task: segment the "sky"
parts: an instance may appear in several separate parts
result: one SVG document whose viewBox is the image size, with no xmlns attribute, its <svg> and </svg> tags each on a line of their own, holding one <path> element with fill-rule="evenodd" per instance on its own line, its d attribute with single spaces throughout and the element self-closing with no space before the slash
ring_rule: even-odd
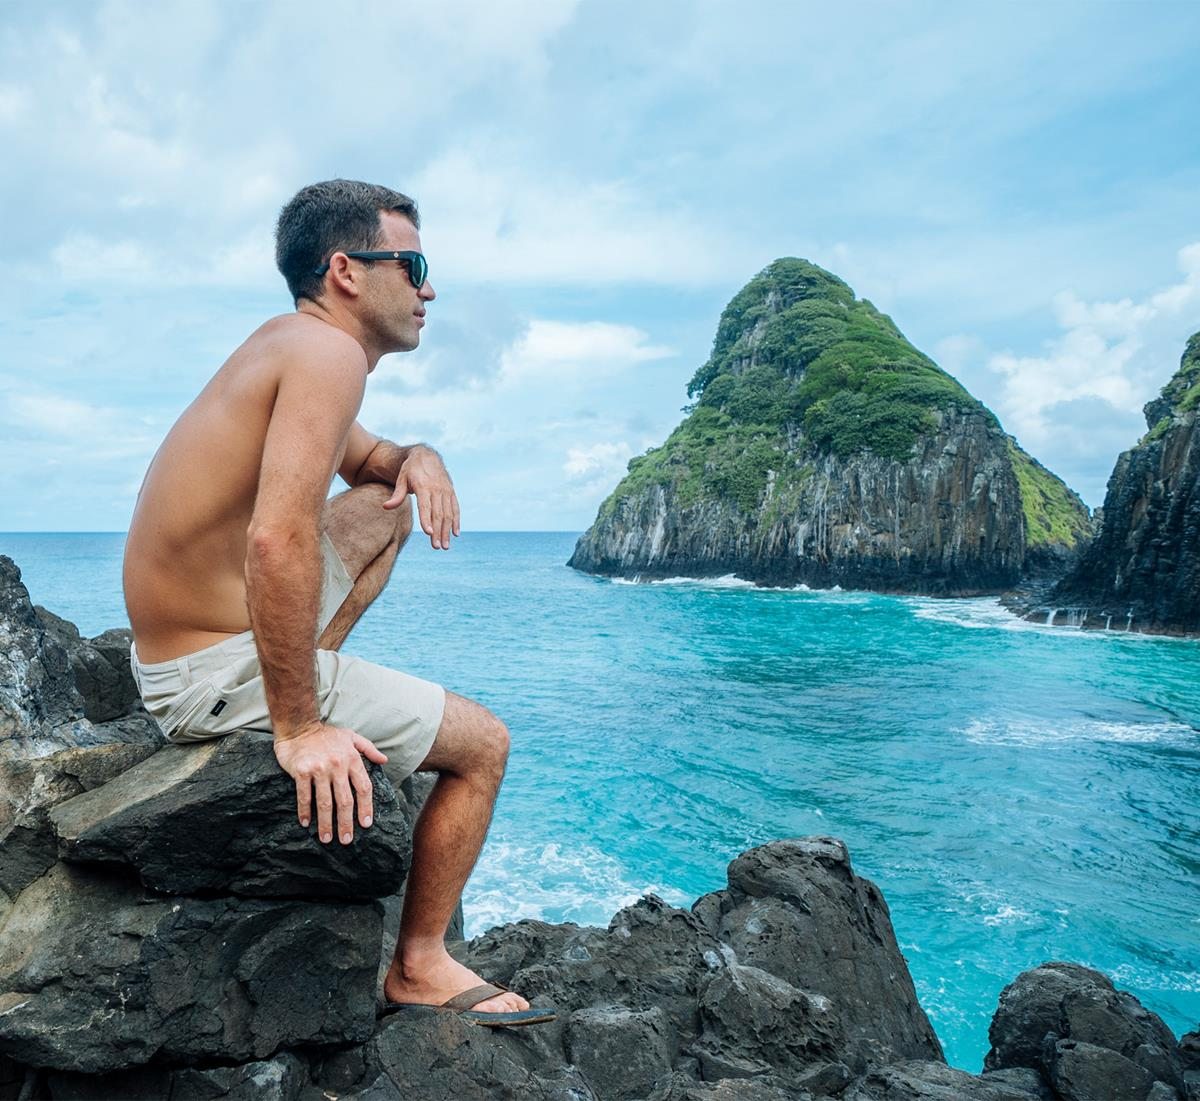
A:
<svg viewBox="0 0 1200 1101">
<path fill-rule="evenodd" d="M 340 175 L 387 184 L 417 199 L 435 299 L 417 352 L 384 358 L 369 380 L 360 423 L 397 443 L 427 442 L 441 451 L 460 496 L 464 530 L 584 530 L 633 457 L 662 442 L 682 417 L 687 382 L 707 357 L 723 306 L 757 272 L 779 256 L 802 256 L 832 271 L 894 318 L 904 334 L 993 409 L 1019 442 L 1095 507 L 1118 455 L 1146 430 L 1141 408 L 1169 378 L 1200 319 L 1200 140 L 1196 80 L 1200 3 L 746 3 L 732 19 L 729 4 L 606 0 L 442 0 L 438 3 L 157 2 L 0 4 L 0 247 L 7 276 L 0 306 L 0 531 L 125 530 L 147 465 L 172 423 L 234 348 L 266 319 L 293 308 L 272 258 L 277 211 L 304 184 Z"/>
</svg>

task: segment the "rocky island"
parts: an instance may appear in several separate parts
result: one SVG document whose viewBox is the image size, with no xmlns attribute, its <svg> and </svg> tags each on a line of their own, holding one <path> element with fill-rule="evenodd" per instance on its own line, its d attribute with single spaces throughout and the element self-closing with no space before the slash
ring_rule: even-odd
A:
<svg viewBox="0 0 1200 1101">
<path fill-rule="evenodd" d="M 269 734 L 245 730 L 204 745 L 167 745 L 139 704 L 128 671 L 128 631 L 83 639 L 71 624 L 31 604 L 14 562 L 0 555 L 0 1099 L 318 1101 L 733 1101 L 1200 1101 L 1200 1031 L 1177 1040 L 1164 1023 L 1102 974 L 1068 962 L 1048 962 L 1017 977 L 1000 995 L 982 1075 L 949 1067 L 917 996 L 880 890 L 854 872 L 846 846 L 829 836 L 782 839 L 747 850 L 728 864 L 726 886 L 678 909 L 650 894 L 616 913 L 605 928 L 522 920 L 452 946 L 455 954 L 483 974 L 558 1008 L 555 1022 L 521 1029 L 486 1029 L 434 1009 L 376 1017 L 382 976 L 394 942 L 410 846 L 410 824 L 424 794 L 411 777 L 396 785 L 371 763 L 377 823 L 345 848 L 323 846 L 294 820 L 294 787 L 275 761 Z"/>
<path fill-rule="evenodd" d="M 737 294 L 722 313 L 710 357 L 687 387 L 695 405 L 663 445 L 635 458 L 567 563 L 586 572 L 646 580 L 671 576 L 711 577 L 731 573 L 762 584 L 833 586 L 891 592 L 967 595 L 1004 592 L 1030 573 L 1058 571 L 1092 532 L 1088 508 L 1064 483 L 1022 450 L 986 407 L 906 340 L 894 323 L 837 277 L 807 261 L 788 257 L 771 263 Z"/>
<path fill-rule="evenodd" d="M 1109 480 L 1098 533 L 1071 570 L 1039 603 L 1018 602 L 1016 607 L 1032 621 L 1087 628 L 1196 636 L 1200 631 L 1200 434 L 1197 430 L 1197 411 L 1200 406 L 1200 331 L 1189 338 L 1179 366 L 1158 397 L 1144 407 L 1148 431 L 1134 447 L 1120 455 Z"/>
</svg>

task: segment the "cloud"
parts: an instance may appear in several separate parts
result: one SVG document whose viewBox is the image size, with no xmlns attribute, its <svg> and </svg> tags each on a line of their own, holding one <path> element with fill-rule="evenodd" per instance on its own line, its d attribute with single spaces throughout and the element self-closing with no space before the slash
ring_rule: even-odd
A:
<svg viewBox="0 0 1200 1101">
<path fill-rule="evenodd" d="M 513 385 L 537 381 L 563 381 L 566 376 L 590 380 L 609 379 L 640 363 L 671 357 L 675 352 L 667 346 L 648 344 L 648 334 L 633 326 L 601 322 L 566 322 L 540 320 L 532 322 L 524 335 L 503 356 L 501 375 L 505 382 Z"/>
</svg>

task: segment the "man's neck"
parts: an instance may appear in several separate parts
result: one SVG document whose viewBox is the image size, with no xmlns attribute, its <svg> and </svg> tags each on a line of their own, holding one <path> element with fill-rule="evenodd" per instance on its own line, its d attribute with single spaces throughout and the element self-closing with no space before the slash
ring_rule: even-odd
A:
<svg viewBox="0 0 1200 1101">
<path fill-rule="evenodd" d="M 385 351 L 374 346 L 361 324 L 349 312 L 304 298 L 300 300 L 296 308 L 298 312 L 314 317 L 348 334 L 362 347 L 367 358 L 368 373 L 372 372 Z"/>
</svg>

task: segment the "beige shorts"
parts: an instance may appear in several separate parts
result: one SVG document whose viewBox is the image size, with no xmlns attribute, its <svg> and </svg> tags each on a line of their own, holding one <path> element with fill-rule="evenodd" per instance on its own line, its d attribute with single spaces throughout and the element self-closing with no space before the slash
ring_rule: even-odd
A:
<svg viewBox="0 0 1200 1101">
<path fill-rule="evenodd" d="M 272 731 L 254 635 L 249 630 L 201 650 L 167 662 L 145 664 L 138 660 L 135 646 L 131 648 L 131 667 L 144 704 L 171 743 L 183 744 L 221 737 L 242 728 Z M 440 685 L 336 651 L 316 650 L 317 694 L 321 721 L 359 732 L 389 756 L 387 770 L 392 775 L 409 775 L 424 761 L 440 727 L 445 705 L 445 690 Z M 325 629 L 354 584 L 327 534 L 322 534 L 323 572 L 318 634 Z"/>
</svg>

